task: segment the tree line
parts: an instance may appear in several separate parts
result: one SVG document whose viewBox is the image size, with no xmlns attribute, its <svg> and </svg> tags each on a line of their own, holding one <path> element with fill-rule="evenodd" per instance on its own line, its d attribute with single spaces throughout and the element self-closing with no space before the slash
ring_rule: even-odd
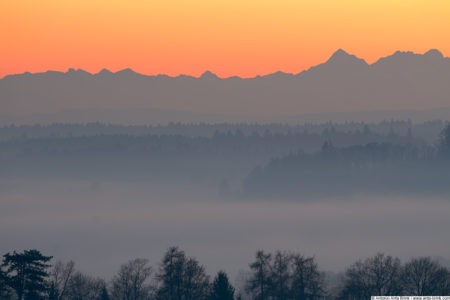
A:
<svg viewBox="0 0 450 300">
<path fill-rule="evenodd" d="M 281 123 L 189 123 L 171 122 L 165 125 L 130 125 L 108 124 L 98 122 L 84 123 L 55 123 L 47 125 L 36 124 L 34 125 L 12 125 L 0 127 L 0 140 L 5 140 L 19 138 L 35 138 L 81 136 L 106 135 L 131 135 L 135 136 L 152 135 L 180 135 L 192 137 L 212 137 L 215 132 L 222 132 L 226 133 L 231 132 L 240 131 L 245 135 L 251 135 L 255 133 L 262 135 L 266 133 L 277 134 L 285 134 L 289 132 L 294 134 L 298 133 L 321 134 L 327 131 L 333 131 L 352 133 L 361 133 L 370 131 L 379 135 L 387 135 L 395 132 L 397 135 L 404 136 L 411 132 L 418 137 L 434 136 L 444 127 L 446 122 L 441 120 L 430 121 L 422 123 L 412 123 L 409 119 L 408 121 L 396 120 L 389 120 L 376 123 L 356 122 L 332 122 L 292 124 Z"/>
<path fill-rule="evenodd" d="M 30 135 L 0 141 L 0 177 L 17 178 L 74 178 L 97 180 L 136 179 L 153 181 L 176 180 L 191 180 L 216 186 L 225 180 L 236 183 L 234 190 L 239 189 L 243 178 L 256 166 L 266 163 L 271 158 L 297 152 L 299 148 L 308 153 L 319 151 L 324 140 L 332 140 L 337 147 L 372 142 L 421 145 L 423 142 L 411 135 L 400 135 L 395 133 L 384 135 L 373 132 L 367 126 L 361 131 L 349 132 L 341 131 L 331 128 L 319 133 L 286 131 L 278 132 L 267 130 L 262 133 L 256 131 L 248 133 L 238 128 L 233 131 L 214 131 L 211 136 L 187 136 L 179 134 L 149 134 L 145 135 L 119 134 L 48 136 L 34 137 Z"/>
<path fill-rule="evenodd" d="M 244 180 L 243 187 L 245 195 L 261 197 L 285 197 L 316 196 L 325 197 L 344 196 L 361 193 L 371 193 L 386 192 L 404 195 L 425 193 L 442 195 L 450 193 L 450 126 L 446 126 L 441 132 L 434 145 L 423 145 L 384 143 L 373 142 L 345 147 L 336 147 L 331 139 L 324 142 L 320 151 L 309 153 L 299 151 L 278 157 L 274 157 L 265 165 L 254 168 Z M 327 188 L 323 189 L 325 183 Z"/>
<path fill-rule="evenodd" d="M 147 259 L 137 258 L 122 264 L 117 272 L 109 282 L 82 273 L 76 269 L 73 261 L 65 262 L 57 261 L 52 264 L 53 257 L 44 255 L 39 251 L 34 249 L 4 254 L 0 270 L 0 299 L 9 300 L 242 300 L 303 300 L 336 299 L 364 300 L 374 296 L 405 295 L 415 296 L 438 295 L 448 295 L 450 291 L 450 270 L 429 257 L 421 257 L 413 258 L 403 264 L 398 258 L 379 253 L 372 257 L 356 261 L 340 275 L 337 285 L 331 287 L 327 280 L 327 274 L 319 269 L 316 259 L 299 253 L 278 251 L 274 253 L 268 253 L 261 250 L 256 252 L 254 261 L 250 263 L 245 278 L 241 278 L 243 288 L 236 290 L 225 271 L 219 271 L 213 279 L 205 272 L 205 267 L 177 247 L 171 247 L 165 253 L 157 268 L 150 265 Z"/>
<path fill-rule="evenodd" d="M 387 134 L 381 134 L 371 131 L 367 125 L 362 131 L 339 131 L 333 127 L 325 129 L 317 134 L 306 131 L 298 132 L 289 131 L 283 132 L 275 132 L 268 130 L 261 132 L 255 131 L 247 133 L 240 129 L 221 131 L 217 130 L 210 136 L 187 136 L 179 133 L 167 134 L 154 134 L 136 135 L 118 132 L 106 133 L 101 133 L 93 135 L 64 135 L 30 136 L 26 134 L 12 138 L 0 140 L 0 149 L 2 153 L 33 154 L 57 154 L 72 155 L 95 154 L 99 153 L 107 155 L 112 154 L 118 155 L 135 154 L 188 154 L 205 153 L 209 154 L 232 153 L 250 153 L 261 152 L 273 155 L 295 151 L 299 149 L 309 152 L 319 150 L 325 140 L 333 140 L 336 146 L 346 146 L 371 142 L 421 145 L 425 143 L 422 139 L 416 138 L 411 134 L 402 135 L 394 132 Z"/>
</svg>

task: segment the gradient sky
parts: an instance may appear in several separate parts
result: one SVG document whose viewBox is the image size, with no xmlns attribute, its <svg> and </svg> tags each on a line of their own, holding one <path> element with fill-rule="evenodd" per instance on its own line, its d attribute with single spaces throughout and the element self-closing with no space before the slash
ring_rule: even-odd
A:
<svg viewBox="0 0 450 300">
<path fill-rule="evenodd" d="M 222 76 L 238 75 L 245 77 L 269 73 L 280 70 L 295 73 L 326 60 L 336 49 L 341 48 L 366 60 L 370 63 L 397 50 L 410 50 L 421 54 L 432 48 L 438 48 L 446 57 L 450 52 L 450 0 L 157 0 L 17 0 L 11 1 L 1 0 L 0 5 L 0 78 L 7 74 L 51 70 L 65 71 L 71 67 L 97 72 L 104 67 L 114 71 L 129 67 L 141 73 L 177 75 L 181 73 L 197 76 L 208 69 Z"/>
</svg>

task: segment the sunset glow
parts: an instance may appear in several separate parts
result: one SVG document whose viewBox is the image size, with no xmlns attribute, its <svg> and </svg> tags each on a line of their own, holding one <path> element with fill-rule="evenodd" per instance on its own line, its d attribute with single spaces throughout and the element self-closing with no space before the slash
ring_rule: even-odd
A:
<svg viewBox="0 0 450 300">
<path fill-rule="evenodd" d="M 14 73 L 54 70 L 65 71 L 69 68 L 81 68 L 90 72 L 97 72 L 104 67 L 114 71 L 130 67 L 139 73 L 177 75 L 181 73 L 197 76 L 208 69 L 223 77 L 234 75 L 246 77 L 278 71 L 296 73 L 325 60 L 337 49 L 341 48 L 370 62 L 399 50 L 410 50 L 421 54 L 432 48 L 437 48 L 447 57 L 450 52 L 450 0 L 244 0 L 129 0 L 125 1 L 97 0 L 20 0 L 0 2 L 0 77 Z"/>
</svg>

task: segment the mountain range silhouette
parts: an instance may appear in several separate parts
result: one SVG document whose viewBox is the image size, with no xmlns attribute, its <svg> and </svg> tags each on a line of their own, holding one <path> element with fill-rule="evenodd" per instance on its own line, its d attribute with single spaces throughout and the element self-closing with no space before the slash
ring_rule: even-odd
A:
<svg viewBox="0 0 450 300">
<path fill-rule="evenodd" d="M 450 107 L 450 58 L 445 58 L 439 50 L 433 49 L 423 54 L 398 51 L 371 64 L 367 64 L 364 60 L 339 49 L 325 62 L 296 74 L 278 72 L 252 78 L 241 78 L 237 76 L 222 78 L 208 70 L 199 77 L 184 75 L 173 77 L 162 75 L 149 76 L 137 73 L 130 69 L 114 72 L 104 69 L 95 74 L 79 69 L 70 69 L 66 72 L 49 71 L 41 73 L 26 73 L 6 76 L 0 80 L 0 104 L 2 117 L 13 121 L 17 117 L 56 114 L 65 111 L 105 111 L 131 111 L 135 110 L 165 112 L 177 112 L 179 118 L 183 113 L 190 114 L 195 122 L 194 114 L 212 117 L 225 116 L 258 120 L 263 118 L 326 113 L 417 110 L 429 110 Z M 153 121 L 149 113 L 149 122 Z"/>
</svg>

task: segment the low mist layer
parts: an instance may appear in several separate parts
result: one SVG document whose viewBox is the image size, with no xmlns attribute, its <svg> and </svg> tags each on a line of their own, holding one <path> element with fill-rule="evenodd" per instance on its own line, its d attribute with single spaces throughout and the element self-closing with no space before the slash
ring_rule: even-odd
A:
<svg viewBox="0 0 450 300">
<path fill-rule="evenodd" d="M 1 181 L 0 235 L 2 239 L 0 253 L 17 249 L 37 248 L 64 260 L 74 259 L 80 269 L 94 275 L 110 276 L 116 271 L 117 263 L 136 257 L 148 257 L 152 263 L 158 262 L 164 251 L 170 246 L 179 245 L 192 255 L 201 259 L 211 273 L 223 267 L 234 276 L 250 262 L 256 249 L 275 250 L 297 250 L 304 254 L 316 256 L 325 270 L 341 270 L 356 258 L 383 251 L 405 258 L 425 254 L 435 256 L 447 257 L 446 249 L 450 247 L 447 230 L 450 225 L 448 214 L 450 203 L 444 199 L 399 198 L 376 198 L 365 196 L 304 204 L 273 199 L 269 202 L 252 201 L 244 202 L 219 200 L 214 191 L 192 186 L 155 185 L 109 182 L 64 181 Z"/>
</svg>

